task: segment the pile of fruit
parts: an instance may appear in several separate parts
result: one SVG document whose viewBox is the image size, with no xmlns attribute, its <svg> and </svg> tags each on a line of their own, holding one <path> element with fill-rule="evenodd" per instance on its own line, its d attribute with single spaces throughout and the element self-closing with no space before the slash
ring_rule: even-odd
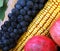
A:
<svg viewBox="0 0 60 51">
<path fill-rule="evenodd" d="M 10 51 L 11 48 L 11 51 L 59 51 L 60 41 L 60 32 L 59 34 L 60 30 L 60 17 L 57 15 L 60 15 L 60 4 L 59 6 L 60 2 L 59 0 L 54 0 L 56 1 L 52 0 L 18 0 L 16 4 L 15 3 L 13 10 L 12 8 L 11 13 L 8 14 L 8 21 L 5 21 L 3 25 L 1 26 L 0 35 L 0 49 L 3 51 Z M 50 38 L 48 37 L 51 36 Z"/>
<path fill-rule="evenodd" d="M 59 49 L 57 49 L 57 45 L 60 46 L 60 17 L 53 24 L 50 28 L 49 32 L 50 32 L 50 35 L 51 35 L 52 39 L 49 38 L 45 36 L 40 36 L 40 35 L 39 36 L 34 36 L 28 40 L 28 42 L 25 44 L 25 46 L 24 46 L 24 51 L 60 51 Z M 54 39 L 52 40 L 52 39 Z"/>
<path fill-rule="evenodd" d="M 21 37 L 24 32 L 27 31 L 27 28 L 30 23 L 34 18 L 38 12 L 42 9 L 47 1 L 48 0 L 35 0 L 37 1 L 33 0 L 18 0 L 16 4 L 15 3 L 13 10 L 12 8 L 11 13 L 8 14 L 8 19 L 10 20 L 3 22 L 5 23 L 1 26 L 0 35 L 0 48 L 4 51 L 8 51 L 12 48 L 16 46 L 17 41 L 19 38 L 20 37 Z"/>
</svg>

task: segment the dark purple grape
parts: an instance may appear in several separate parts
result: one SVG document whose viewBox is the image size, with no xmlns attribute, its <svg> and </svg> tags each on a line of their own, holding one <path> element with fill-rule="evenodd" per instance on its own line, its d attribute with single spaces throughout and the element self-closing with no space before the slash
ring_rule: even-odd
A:
<svg viewBox="0 0 60 51">
<path fill-rule="evenodd" d="M 26 14 L 26 10 L 22 9 L 21 8 L 20 13 L 21 15 L 25 15 Z"/>
<path fill-rule="evenodd" d="M 10 43 L 11 42 L 7 39 L 3 39 L 2 43 L 3 43 L 4 46 L 8 46 Z"/>
<path fill-rule="evenodd" d="M 33 0 L 33 2 L 38 2 L 38 0 Z"/>
<path fill-rule="evenodd" d="M 19 36 L 21 34 L 18 34 L 18 35 L 17 34 L 15 38 L 14 38 L 16 42 L 18 40 L 20 36 Z"/>
<path fill-rule="evenodd" d="M 12 43 L 9 47 L 10 49 L 15 47 L 16 45 L 16 43 Z"/>
<path fill-rule="evenodd" d="M 16 43 L 15 40 L 13 38 L 15 35 L 14 36 L 10 35 L 11 37 L 9 40 L 9 42 L 11 43 L 10 46 L 13 42 L 14 44 Z M 13 32 L 10 34 L 15 34 Z M 15 43 L 14 43 L 14 42 L 15 42 Z"/>
<path fill-rule="evenodd" d="M 44 4 L 46 1 L 47 0 L 39 0 L 40 3 Z"/>
<path fill-rule="evenodd" d="M 6 27 L 9 26 L 10 26 L 10 22 L 9 21 L 5 21 L 4 24 Z"/>
<path fill-rule="evenodd" d="M 26 22 L 27 27 L 30 23 L 28 22 Z M 30 21 L 31 21 L 31 20 L 30 19 Z"/>
<path fill-rule="evenodd" d="M 42 9 L 44 5 L 43 4 L 39 4 L 39 9 Z"/>
<path fill-rule="evenodd" d="M 11 22 L 11 25 L 14 29 L 16 27 L 17 23 L 15 22 Z"/>
<path fill-rule="evenodd" d="M 32 16 L 35 17 L 35 16 L 37 12 L 37 11 L 33 9 L 32 12 Z"/>
<path fill-rule="evenodd" d="M 24 21 L 20 22 L 20 25 L 23 27 L 27 26 L 26 25 L 26 23 L 27 22 Z"/>
<path fill-rule="evenodd" d="M 0 48 L 2 49 L 4 46 L 2 41 L 0 39 Z"/>
<path fill-rule="evenodd" d="M 20 9 L 22 9 L 22 6 L 20 4 L 16 4 L 15 7 L 15 8 Z"/>
<path fill-rule="evenodd" d="M 4 23 L 1 27 L 2 31 L 5 26 Z"/>
<path fill-rule="evenodd" d="M 16 16 L 12 16 L 9 20 L 10 22 L 17 21 L 17 20 Z"/>
<path fill-rule="evenodd" d="M 10 19 L 12 17 L 12 13 L 9 13 L 8 16 Z"/>
<path fill-rule="evenodd" d="M 22 15 L 19 15 L 17 19 L 19 23 L 20 22 L 24 20 L 22 19 L 24 19 Z"/>
<path fill-rule="evenodd" d="M 18 30 L 16 29 L 14 29 L 14 33 L 17 33 L 18 35 Z"/>
<path fill-rule="evenodd" d="M 15 8 L 12 9 L 12 14 L 16 16 L 19 15 L 19 10 Z"/>
<path fill-rule="evenodd" d="M 23 32 L 23 30 L 22 29 L 18 29 L 19 35 L 21 36 Z"/>
<path fill-rule="evenodd" d="M 8 32 L 13 32 L 13 28 L 11 26 L 8 28 Z"/>
<path fill-rule="evenodd" d="M 23 32 L 27 31 L 27 27 L 23 27 L 25 28 L 22 28 Z"/>
<path fill-rule="evenodd" d="M 31 12 L 30 10 L 26 13 L 31 16 L 32 14 L 32 10 Z"/>
<path fill-rule="evenodd" d="M 20 29 L 21 27 L 21 25 L 19 23 L 17 26 L 17 29 Z"/>
<path fill-rule="evenodd" d="M 10 50 L 9 47 L 5 47 L 1 50 L 4 51 L 9 51 Z"/>
<path fill-rule="evenodd" d="M 11 32 L 10 35 L 11 38 L 15 38 L 16 36 L 14 32 Z"/>
<path fill-rule="evenodd" d="M 27 12 L 29 9 L 26 5 L 24 8 Z"/>
<path fill-rule="evenodd" d="M 27 4 L 28 9 L 29 8 L 33 8 L 33 2 L 32 1 L 28 1 Z"/>
<path fill-rule="evenodd" d="M 4 27 L 3 30 L 4 31 L 6 32 L 7 31 L 7 27 Z"/>
<path fill-rule="evenodd" d="M 2 36 L 2 35 L 0 32 L 0 40 Z"/>
<path fill-rule="evenodd" d="M 29 15 L 25 15 L 24 17 L 25 21 L 31 22 L 30 21 L 30 16 Z"/>
<path fill-rule="evenodd" d="M 12 14 L 13 12 L 15 14 L 17 9 L 15 8 L 13 8 L 12 10 Z"/>
<path fill-rule="evenodd" d="M 33 9 L 35 9 L 33 10 L 38 9 L 38 5 L 39 4 L 35 3 Z"/>
<path fill-rule="evenodd" d="M 2 35 L 7 39 L 11 38 L 10 37 L 8 32 L 6 32 Z"/>
<path fill-rule="evenodd" d="M 20 3 L 20 4 L 23 8 L 26 4 L 25 0 L 21 0 Z"/>
</svg>

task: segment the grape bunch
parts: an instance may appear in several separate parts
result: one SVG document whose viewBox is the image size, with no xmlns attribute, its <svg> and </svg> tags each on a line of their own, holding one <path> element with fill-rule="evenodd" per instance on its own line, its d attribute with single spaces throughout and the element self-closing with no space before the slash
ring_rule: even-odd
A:
<svg viewBox="0 0 60 51">
<path fill-rule="evenodd" d="M 27 31 L 27 28 L 30 23 L 34 18 L 39 11 L 44 7 L 44 4 L 48 1 L 46 0 L 18 0 L 14 7 L 11 11 L 12 12 L 8 14 L 8 16 L 9 20 L 4 22 L 5 23 L 1 26 L 0 35 L 0 49 L 2 49 L 2 51 L 8 51 L 16 46 L 17 41 L 22 34 L 26 31 Z"/>
</svg>

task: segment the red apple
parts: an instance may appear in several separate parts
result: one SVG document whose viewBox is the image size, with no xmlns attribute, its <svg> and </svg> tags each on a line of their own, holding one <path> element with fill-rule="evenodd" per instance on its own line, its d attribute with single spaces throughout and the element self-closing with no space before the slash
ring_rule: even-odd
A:
<svg viewBox="0 0 60 51">
<path fill-rule="evenodd" d="M 39 36 L 41 35 L 38 36 L 34 36 L 30 39 L 29 39 L 25 45 L 24 50 L 25 51 L 57 51 L 56 44 L 49 38 L 45 36 Z"/>
<path fill-rule="evenodd" d="M 50 28 L 50 31 L 49 31 L 52 38 L 60 47 L 60 18 L 58 18 L 52 25 Z"/>
</svg>

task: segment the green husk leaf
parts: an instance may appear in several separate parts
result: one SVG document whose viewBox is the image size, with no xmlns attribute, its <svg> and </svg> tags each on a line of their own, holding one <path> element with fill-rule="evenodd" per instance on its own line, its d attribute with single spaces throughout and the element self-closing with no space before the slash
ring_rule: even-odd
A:
<svg viewBox="0 0 60 51">
<path fill-rule="evenodd" d="M 3 7 L 0 8 L 0 19 L 3 20 L 5 16 L 5 12 L 7 8 L 7 4 L 8 0 L 4 0 L 4 4 Z"/>
<path fill-rule="evenodd" d="M 3 7 L 4 0 L 0 0 L 0 7 Z"/>
<path fill-rule="evenodd" d="M 0 9 L 0 19 L 3 20 L 5 15 L 6 6 L 2 7 Z"/>
<path fill-rule="evenodd" d="M 4 1 L 7 3 L 8 3 L 8 0 Z"/>
<path fill-rule="evenodd" d="M 5 16 L 5 12 L 7 8 L 7 6 L 8 0 L 4 0 L 4 2 L 3 7 L 0 7 L 0 19 L 3 20 Z M 1 1 L 3 0 L 0 0 Z"/>
</svg>

